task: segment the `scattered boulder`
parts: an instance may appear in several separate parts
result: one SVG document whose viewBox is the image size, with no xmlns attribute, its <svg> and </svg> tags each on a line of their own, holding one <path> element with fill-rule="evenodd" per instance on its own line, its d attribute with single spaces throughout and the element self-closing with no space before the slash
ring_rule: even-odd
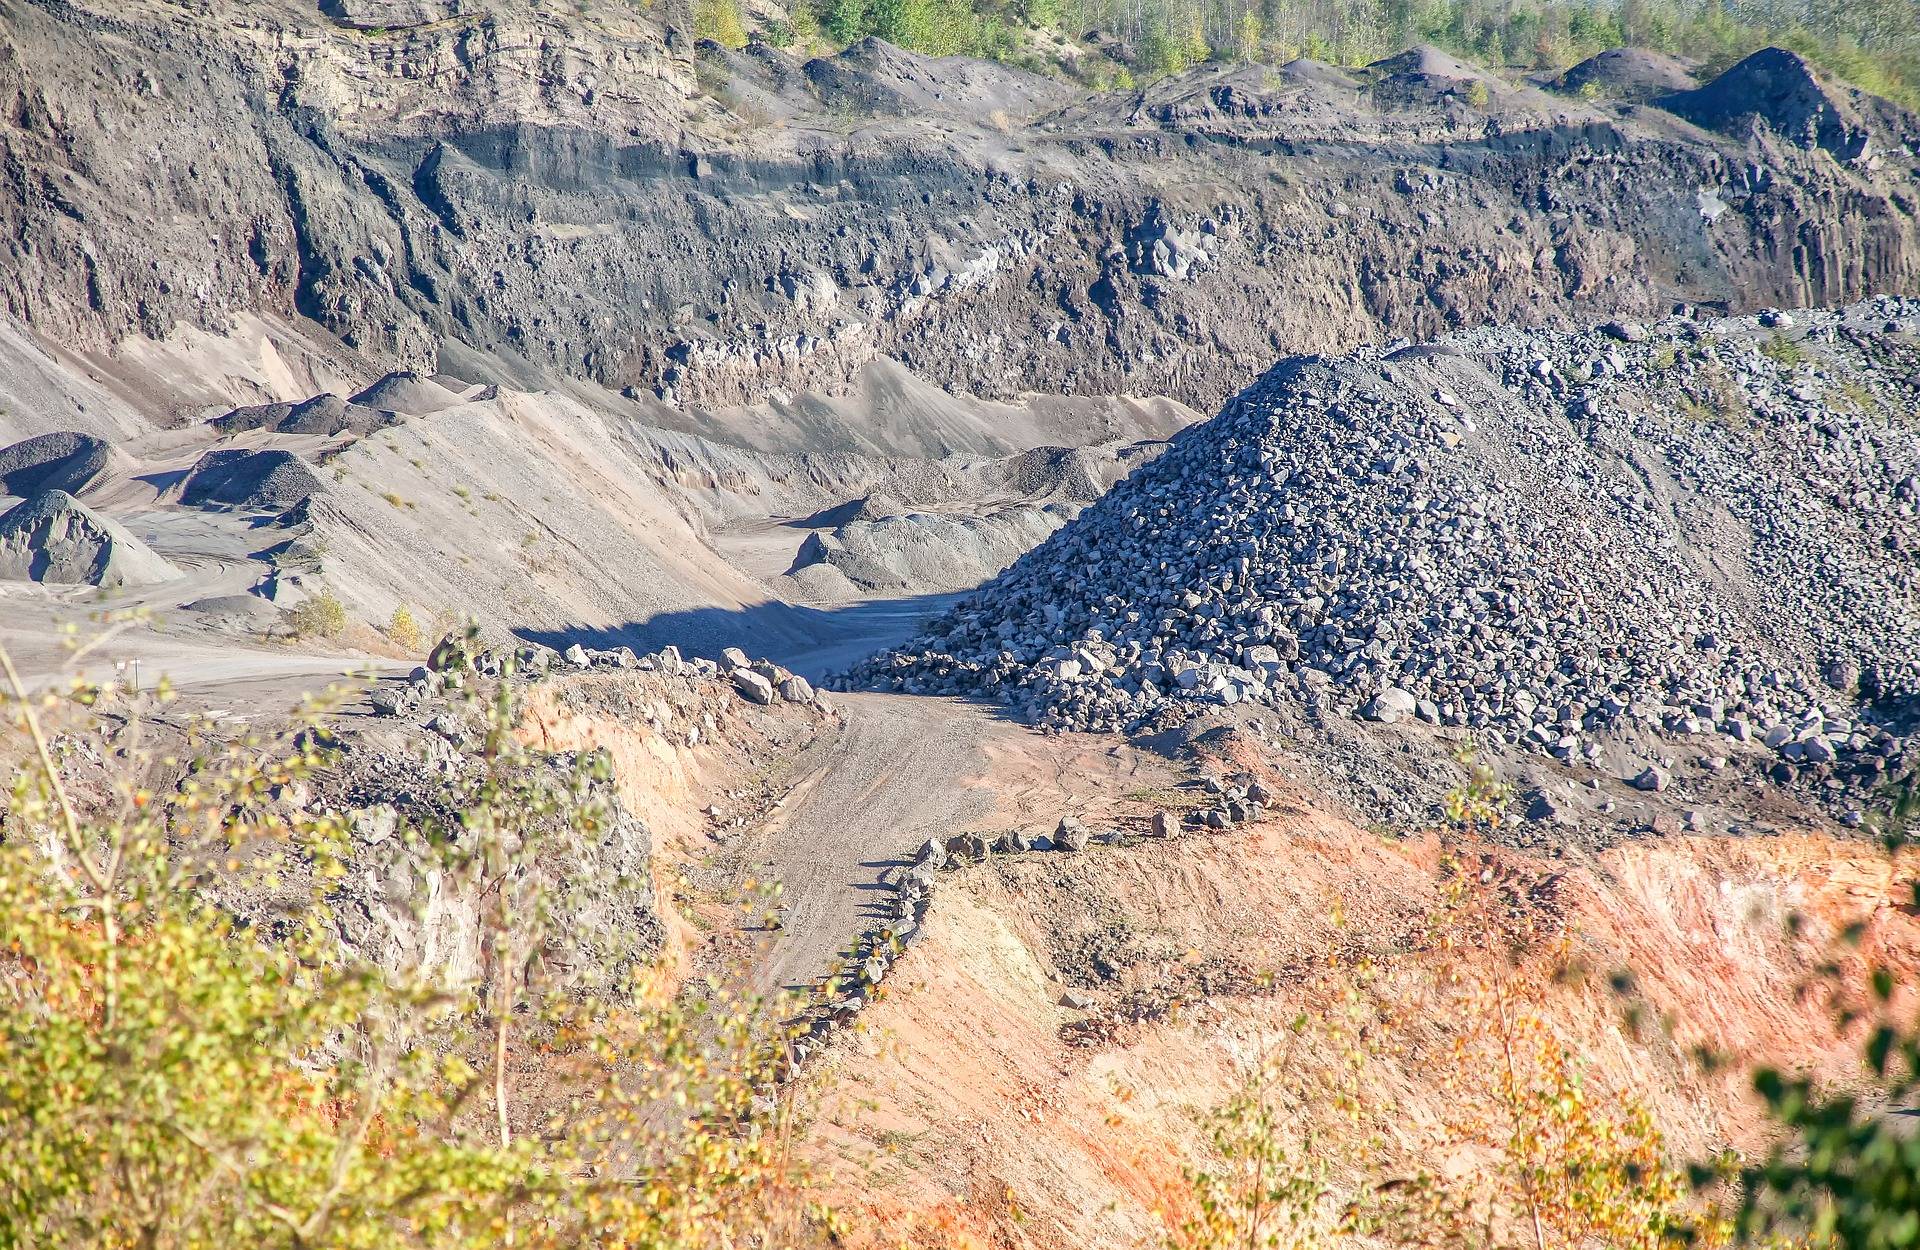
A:
<svg viewBox="0 0 1920 1250">
<path fill-rule="evenodd" d="M 774 686 L 767 678 L 749 668 L 735 668 L 730 675 L 733 685 L 740 694 L 749 701 L 761 705 L 771 704 L 775 696 Z"/>
<path fill-rule="evenodd" d="M 1397 723 L 1416 711 L 1416 701 L 1413 695 L 1396 687 L 1389 687 L 1381 691 L 1363 710 L 1362 715 L 1367 719 L 1387 724 Z"/>
<path fill-rule="evenodd" d="M 159 584 L 181 576 L 180 571 L 113 520 L 99 514 L 62 490 L 49 490 L 29 498 L 0 515 L 0 578 L 63 584 L 86 584 L 111 589 Z"/>
</svg>

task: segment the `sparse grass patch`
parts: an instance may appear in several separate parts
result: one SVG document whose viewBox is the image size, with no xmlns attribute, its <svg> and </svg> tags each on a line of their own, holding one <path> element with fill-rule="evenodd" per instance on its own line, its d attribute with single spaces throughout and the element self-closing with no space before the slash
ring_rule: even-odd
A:
<svg viewBox="0 0 1920 1250">
<path fill-rule="evenodd" d="M 1839 392 L 1863 414 L 1873 414 L 1879 407 L 1878 400 L 1870 390 L 1856 380 L 1849 379 L 1840 383 Z"/>
<path fill-rule="evenodd" d="M 1796 368 L 1807 361 L 1807 355 L 1797 342 L 1776 331 L 1769 339 L 1762 342 L 1759 349 L 1762 354 L 1789 370 Z"/>
<path fill-rule="evenodd" d="M 1188 811 L 1204 805 L 1206 796 L 1197 792 L 1165 787 L 1142 787 L 1129 792 L 1124 796 L 1127 801 L 1144 804 L 1158 809 L 1172 811 Z"/>
</svg>

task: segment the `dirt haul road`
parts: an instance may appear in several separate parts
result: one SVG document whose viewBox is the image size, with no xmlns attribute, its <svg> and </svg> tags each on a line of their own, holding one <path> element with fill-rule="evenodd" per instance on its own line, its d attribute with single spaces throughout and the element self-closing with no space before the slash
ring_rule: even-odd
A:
<svg viewBox="0 0 1920 1250">
<path fill-rule="evenodd" d="M 999 708 L 956 700 L 877 694 L 836 695 L 846 721 L 801 764 L 800 780 L 744 847 L 755 869 L 781 883 L 785 913 L 759 980 L 762 991 L 802 987 L 825 972 L 855 936 L 887 917 L 891 881 L 927 839 L 1019 828 L 1049 833 L 1063 815 L 1075 814 L 1097 829 L 1137 803 L 1128 795 L 1172 784 L 1181 774 L 1172 762 L 1098 735 L 1042 736 L 1006 718 Z"/>
</svg>

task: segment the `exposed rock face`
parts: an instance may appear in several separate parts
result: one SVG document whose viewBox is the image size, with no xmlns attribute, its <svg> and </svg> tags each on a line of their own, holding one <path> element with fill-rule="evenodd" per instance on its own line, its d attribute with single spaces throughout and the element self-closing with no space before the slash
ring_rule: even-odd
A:
<svg viewBox="0 0 1920 1250">
<path fill-rule="evenodd" d="M 382 31 L 423 25 L 457 16 L 465 7 L 456 0 L 319 0 L 320 11 L 340 25 L 360 30 Z"/>
<path fill-rule="evenodd" d="M 0 450 L 0 493 L 27 496 L 50 490 L 77 493 L 92 483 L 111 463 L 112 447 L 103 440 L 83 433 L 60 431 L 31 437 Z"/>
<path fill-rule="evenodd" d="M 1836 738 L 1853 751 L 1881 750 L 1885 728 L 1920 707 L 1920 626 L 1906 606 L 1920 590 L 1920 370 L 1908 333 L 1920 324 L 1920 306 L 1891 300 L 1812 317 L 1797 341 L 1745 321 L 1666 324 L 1630 347 L 1601 332 L 1532 335 L 1488 330 L 1420 349 L 1285 361 L 1212 421 L 1175 436 L 1171 448 L 906 646 L 856 669 L 856 682 L 887 689 L 997 695 L 1043 726 L 1113 728 L 1151 724 L 1197 705 L 1282 702 L 1475 728 L 1565 759 L 1593 758 L 1604 735 L 1633 724 L 1680 736 L 1718 733 L 1830 763 Z"/>
<path fill-rule="evenodd" d="M 86 584 L 111 589 L 155 584 L 178 578 L 181 572 L 117 523 L 97 513 L 62 490 L 49 490 L 22 502 L 0 515 L 0 578 L 62 584 Z"/>
<path fill-rule="evenodd" d="M 503 381 L 572 373 L 683 403 L 758 401 L 773 388 L 834 390 L 884 356 L 959 392 L 1170 395 L 1210 410 L 1280 354 L 1442 332 L 1472 323 L 1662 311 L 1675 299 L 1808 305 L 1914 286 L 1918 256 L 1911 171 L 1859 164 L 1853 118 L 1822 105 L 1811 148 L 1774 121 L 1752 152 L 1745 131 L 1724 135 L 1495 81 L 1490 105 L 1473 108 L 1457 86 L 1481 73 L 1421 50 L 1365 74 L 1318 66 L 1204 68 L 1129 95 L 1079 96 L 1010 68 L 924 59 L 873 42 L 804 66 L 772 48 L 702 49 L 631 13 L 555 23 L 517 10 L 456 15 L 444 4 L 340 0 L 331 21 L 299 6 L 267 6 L 244 28 L 177 9 L 97 1 L 15 12 L 0 37 L 0 99 L 20 175 L 0 202 L 0 235 L 17 241 L 0 272 L 0 308 L 66 345 L 94 346 L 259 309 L 314 318 L 350 347 L 428 374 L 442 368 Z M 1714 127 L 1729 101 L 1777 80 L 1790 113 L 1807 108 L 1793 58 L 1780 54 L 1678 108 Z M 1903 113 L 1852 103 L 1879 150 L 1897 152 L 1917 128 Z M 339 22 L 407 27 L 405 35 L 344 32 Z M 832 118 L 872 113 L 851 136 Z M 142 150 L 167 150 L 167 163 L 122 159 Z"/>
</svg>

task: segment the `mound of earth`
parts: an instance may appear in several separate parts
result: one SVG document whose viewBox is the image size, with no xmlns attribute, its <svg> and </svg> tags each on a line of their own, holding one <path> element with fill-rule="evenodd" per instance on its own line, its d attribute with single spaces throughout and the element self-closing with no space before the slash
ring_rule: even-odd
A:
<svg viewBox="0 0 1920 1250">
<path fill-rule="evenodd" d="M 157 584 L 182 576 L 178 570 L 117 523 L 87 507 L 64 490 L 46 490 L 0 514 L 0 578 L 64 584 L 87 584 L 109 589 Z"/>
<path fill-rule="evenodd" d="M 819 568 L 833 569 L 861 593 L 945 593 L 967 588 L 998 572 L 1070 520 L 1079 508 L 1066 503 L 1020 503 L 979 513 L 907 511 L 889 502 L 887 512 L 875 509 L 870 496 L 848 521 L 828 533 L 812 533 L 802 544 L 787 575 L 797 577 Z M 832 592 L 816 576 L 802 578 L 816 594 Z"/>
<path fill-rule="evenodd" d="M 1366 68 L 1376 75 L 1383 77 L 1414 76 L 1467 81 L 1484 77 L 1481 71 L 1431 45 L 1423 44 L 1369 64 Z"/>
<path fill-rule="evenodd" d="M 43 491 L 56 490 L 77 493 L 93 483 L 109 466 L 113 457 L 112 445 L 94 436 L 74 431 L 58 431 L 31 437 L 0 450 L 0 493 L 27 497 Z"/>
<path fill-rule="evenodd" d="M 419 373 L 399 371 L 389 374 L 352 397 L 351 403 L 368 408 L 412 416 L 427 416 L 463 402 L 462 397 Z"/>
<path fill-rule="evenodd" d="M 1057 82 L 1013 67 L 962 57 L 930 57 L 909 51 L 875 37 L 869 37 L 837 54 L 808 61 L 803 70 L 827 106 L 849 107 L 885 115 L 938 114 L 985 120 L 996 114 L 1019 116 L 1070 97 L 1070 90 Z"/>
<path fill-rule="evenodd" d="M 1483 72 L 1429 45 L 1419 45 L 1365 67 L 1374 80 L 1374 96 L 1385 103 L 1400 106 L 1439 104 L 1451 99 L 1463 99 L 1474 83 L 1497 89 L 1499 84 Z"/>
<path fill-rule="evenodd" d="M 1598 757 L 1604 736 L 1631 730 L 1763 740 L 1795 763 L 1887 749 L 1884 721 L 1920 709 L 1920 623 L 1910 606 L 1920 591 L 1920 355 L 1905 333 L 1920 323 L 1920 305 L 1888 300 L 1816 318 L 1799 342 L 1745 320 L 1562 334 L 1485 330 L 1450 340 L 1454 354 L 1366 352 L 1286 360 L 1211 421 L 1176 436 L 1165 453 L 906 645 L 854 670 L 855 686 L 1000 697 L 1046 728 L 1122 728 L 1176 721 L 1190 705 L 1260 701 L 1466 726 L 1568 759 Z"/>
<path fill-rule="evenodd" d="M 1824 83 L 1804 58 L 1782 48 L 1768 48 L 1752 54 L 1701 88 L 1661 98 L 1661 106 L 1708 129 L 1743 137 L 1759 121 L 1773 132 L 1804 147 L 1825 149 L 1845 161 L 1865 156 L 1870 146 L 1871 130 L 1842 93 Z"/>
<path fill-rule="evenodd" d="M 1566 92 L 1592 95 L 1600 98 L 1638 102 L 1697 89 L 1700 84 L 1684 64 L 1672 57 L 1645 49 L 1624 47 L 1605 50 L 1567 69 L 1553 85 Z"/>
<path fill-rule="evenodd" d="M 215 427 L 228 434 L 257 430 L 268 430 L 276 433 L 333 436 L 344 434 L 366 435 L 393 422 L 394 417 L 379 406 L 366 406 L 357 396 L 350 402 L 328 392 L 297 403 L 284 402 L 238 408 L 214 420 Z"/>
<path fill-rule="evenodd" d="M 281 615 L 278 609 L 258 596 L 247 594 L 234 594 L 209 597 L 185 603 L 180 610 L 196 615 L 204 626 L 224 633 L 249 633 L 271 628 L 279 623 Z"/>
<path fill-rule="evenodd" d="M 191 468 L 181 487 L 181 501 L 191 505 L 224 505 L 237 508 L 284 509 L 326 488 L 309 464 L 289 451 L 275 449 L 251 451 L 243 449 L 223 449 L 207 453 Z"/>
</svg>

